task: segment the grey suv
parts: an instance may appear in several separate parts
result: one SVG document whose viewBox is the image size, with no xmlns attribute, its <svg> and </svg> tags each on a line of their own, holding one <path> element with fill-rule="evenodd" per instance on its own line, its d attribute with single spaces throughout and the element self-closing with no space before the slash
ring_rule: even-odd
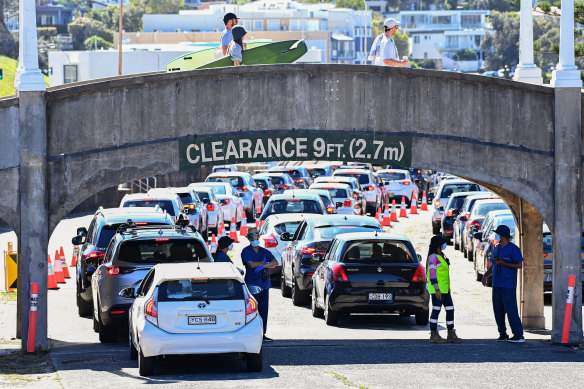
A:
<svg viewBox="0 0 584 389">
<path fill-rule="evenodd" d="M 141 281 L 151 267 L 160 263 L 212 262 L 211 256 L 206 245 L 201 236 L 190 228 L 184 228 L 187 221 L 181 226 L 171 226 L 139 228 L 133 224 L 120 226 L 117 232 L 110 242 L 105 255 L 104 262 L 97 270 L 92 277 L 94 331 L 99 333 L 100 342 L 105 343 L 117 341 L 117 329 L 127 326 L 128 312 L 134 300 L 119 295 L 120 290 L 136 285 Z"/>
</svg>

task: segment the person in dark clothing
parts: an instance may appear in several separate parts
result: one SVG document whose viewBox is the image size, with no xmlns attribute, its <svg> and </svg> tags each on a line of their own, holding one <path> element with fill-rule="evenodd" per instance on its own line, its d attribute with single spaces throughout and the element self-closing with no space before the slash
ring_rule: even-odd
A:
<svg viewBox="0 0 584 389">
<path fill-rule="evenodd" d="M 216 253 L 214 255 L 214 262 L 226 262 L 233 263 L 231 259 L 226 253 L 233 248 L 233 242 L 235 241 L 227 236 L 224 236 L 219 239 Z"/>
</svg>

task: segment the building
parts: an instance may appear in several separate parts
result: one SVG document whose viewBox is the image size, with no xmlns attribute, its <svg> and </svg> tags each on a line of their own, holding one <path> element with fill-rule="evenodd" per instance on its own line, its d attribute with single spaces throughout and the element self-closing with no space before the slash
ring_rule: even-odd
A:
<svg viewBox="0 0 584 389">
<path fill-rule="evenodd" d="M 74 9 L 65 7 L 60 4 L 46 4 L 36 6 L 36 10 L 37 26 L 41 27 L 56 26 L 65 26 L 73 21 L 73 13 Z"/>
<path fill-rule="evenodd" d="M 480 49 L 480 45 L 487 31 L 486 17 L 491 13 L 487 10 L 430 10 L 426 11 L 401 11 L 399 15 L 403 31 L 407 33 L 410 38 L 412 51 L 409 57 L 416 62 L 426 59 L 434 60 L 438 68 L 454 69 L 462 71 L 476 71 L 481 65 L 484 56 Z M 457 52 L 466 49 L 474 50 L 477 59 L 473 61 L 454 61 Z"/>
</svg>

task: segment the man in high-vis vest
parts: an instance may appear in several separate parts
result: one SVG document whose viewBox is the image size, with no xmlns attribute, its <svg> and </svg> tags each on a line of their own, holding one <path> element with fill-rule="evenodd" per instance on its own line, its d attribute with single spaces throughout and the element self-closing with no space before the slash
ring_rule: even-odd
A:
<svg viewBox="0 0 584 389">
<path fill-rule="evenodd" d="M 461 343 L 462 339 L 458 337 L 454 328 L 454 307 L 450 291 L 449 261 L 444 254 L 443 251 L 447 246 L 446 240 L 440 235 L 432 236 L 429 247 L 427 269 L 427 285 L 432 301 L 432 312 L 430 318 L 430 343 Z M 443 304 L 446 312 L 446 322 L 448 334 L 446 339 L 442 338 L 437 329 L 438 317 Z"/>
</svg>

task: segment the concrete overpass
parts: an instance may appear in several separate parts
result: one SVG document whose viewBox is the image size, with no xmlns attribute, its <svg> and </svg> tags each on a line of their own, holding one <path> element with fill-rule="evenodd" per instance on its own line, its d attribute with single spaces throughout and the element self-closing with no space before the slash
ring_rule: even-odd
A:
<svg viewBox="0 0 584 389">
<path fill-rule="evenodd" d="M 22 286 L 20 304 L 24 316 L 28 311 L 30 282 L 40 282 L 39 320 L 46 323 L 46 262 L 48 238 L 58 222 L 80 202 L 103 189 L 134 179 L 177 171 L 184 167 L 184 143 L 245 137 L 254 140 L 285 136 L 293 139 L 310 134 L 328 139 L 373 139 L 393 136 L 408 143 L 412 166 L 446 171 L 475 181 L 500 194 L 512 208 L 517 221 L 519 241 L 526 259 L 522 275 L 521 300 L 522 315 L 526 328 L 543 328 L 543 280 L 541 226 L 545 219 L 554 236 L 554 310 L 552 342 L 560 343 L 568 275 L 576 275 L 576 302 L 581 299 L 580 244 L 582 230 L 581 173 L 582 167 L 581 94 L 579 88 L 553 88 L 470 75 L 413 69 L 347 65 L 272 65 L 119 77 L 53 88 L 43 92 L 21 92 L 19 97 L 0 99 L 0 183 L 0 216 L 18 233 L 20 254 L 19 279 Z M 573 310 L 570 343 L 582 342 L 581 309 Z M 37 343 L 46 348 L 46 328 L 38 328 Z M 22 319 L 23 345 L 26 345 L 27 321 Z"/>
</svg>

